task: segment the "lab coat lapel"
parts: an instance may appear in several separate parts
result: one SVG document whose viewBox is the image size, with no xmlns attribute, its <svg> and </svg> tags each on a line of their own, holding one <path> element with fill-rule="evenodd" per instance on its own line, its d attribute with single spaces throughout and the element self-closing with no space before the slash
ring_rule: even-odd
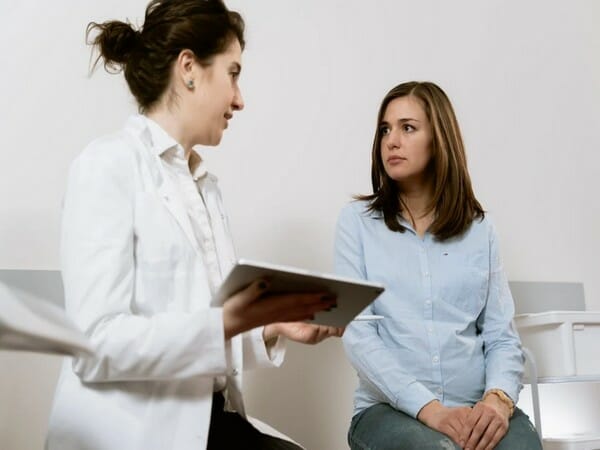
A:
<svg viewBox="0 0 600 450">
<path fill-rule="evenodd" d="M 160 165 L 160 169 L 162 173 L 162 181 L 158 187 L 158 192 L 164 205 L 176 220 L 184 233 L 188 238 L 191 244 L 197 252 L 200 252 L 199 244 L 193 230 L 191 222 L 184 205 L 179 195 L 176 194 L 175 187 L 171 180 L 164 172 L 164 168 L 159 159 L 156 163 Z"/>
<path fill-rule="evenodd" d="M 193 230 L 191 222 L 179 195 L 177 195 L 175 187 L 169 176 L 165 173 L 165 169 L 159 155 L 153 153 L 152 148 L 150 143 L 144 142 L 143 130 L 136 129 L 136 121 L 129 124 L 133 129 L 129 129 L 125 134 L 128 140 L 138 151 L 138 155 L 143 161 L 162 201 L 166 208 L 175 219 L 195 250 L 200 254 L 200 249 L 199 244 Z"/>
</svg>

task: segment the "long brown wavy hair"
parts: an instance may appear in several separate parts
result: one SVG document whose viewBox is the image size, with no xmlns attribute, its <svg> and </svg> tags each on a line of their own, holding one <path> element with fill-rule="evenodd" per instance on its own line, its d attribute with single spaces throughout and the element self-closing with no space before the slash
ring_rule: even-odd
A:
<svg viewBox="0 0 600 450">
<path fill-rule="evenodd" d="M 441 241 L 458 236 L 465 232 L 474 220 L 483 218 L 485 213 L 473 192 L 472 185 L 468 171 L 465 150 L 458 122 L 449 98 L 441 88 L 432 82 L 419 82 L 413 81 L 400 84 L 389 91 L 382 101 L 379 111 L 372 151 L 372 168 L 371 173 L 373 194 L 355 196 L 360 200 L 365 200 L 369 202 L 368 210 L 381 212 L 387 227 L 393 231 L 404 232 L 406 228 L 399 223 L 399 218 L 404 210 L 409 211 L 400 197 L 400 190 L 396 182 L 387 175 L 384 168 L 381 152 L 381 143 L 382 135 L 380 126 L 389 103 L 396 98 L 410 96 L 420 100 L 432 129 L 432 158 L 429 169 L 433 177 L 434 192 L 429 211 L 434 210 L 436 215 L 428 231 Z"/>
</svg>

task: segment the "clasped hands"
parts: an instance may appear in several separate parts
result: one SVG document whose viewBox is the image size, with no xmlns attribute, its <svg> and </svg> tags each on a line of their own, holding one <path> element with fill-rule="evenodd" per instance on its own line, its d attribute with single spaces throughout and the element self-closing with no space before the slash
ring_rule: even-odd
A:
<svg viewBox="0 0 600 450">
<path fill-rule="evenodd" d="M 268 293 L 269 280 L 258 279 L 228 299 L 223 305 L 223 320 L 226 340 L 238 334 L 260 326 L 264 326 L 263 335 L 265 342 L 280 336 L 305 344 L 316 344 L 329 337 L 339 337 L 344 333 L 342 328 L 310 324 L 302 321 L 314 319 L 315 313 L 337 307 L 336 296 L 326 292 L 304 293 L 288 293 L 284 294 Z"/>
<path fill-rule="evenodd" d="M 478 402 L 472 407 L 445 407 L 439 401 L 435 400 L 424 406 L 419 413 L 417 418 L 426 425 L 448 436 L 462 448 L 466 450 L 493 450 L 506 433 L 509 427 L 510 409 L 495 395 L 488 395 L 485 399 Z"/>
</svg>

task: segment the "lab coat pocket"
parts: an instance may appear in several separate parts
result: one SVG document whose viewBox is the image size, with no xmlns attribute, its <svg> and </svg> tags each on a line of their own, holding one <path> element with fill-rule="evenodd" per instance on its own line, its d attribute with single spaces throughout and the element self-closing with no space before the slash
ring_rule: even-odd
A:
<svg viewBox="0 0 600 450">
<path fill-rule="evenodd" d="M 184 265 L 186 254 L 189 250 L 189 244 L 179 227 L 176 221 L 167 209 L 158 195 L 151 193 L 139 193 L 136 197 L 135 220 L 135 253 L 136 275 L 136 292 L 134 300 L 134 306 L 141 314 L 150 314 L 168 310 L 169 304 L 173 301 L 175 278 L 177 273 Z"/>
</svg>

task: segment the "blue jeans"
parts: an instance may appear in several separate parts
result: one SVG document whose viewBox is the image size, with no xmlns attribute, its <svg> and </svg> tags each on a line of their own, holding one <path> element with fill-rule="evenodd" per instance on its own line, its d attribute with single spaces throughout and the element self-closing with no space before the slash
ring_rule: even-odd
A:
<svg viewBox="0 0 600 450">
<path fill-rule="evenodd" d="M 456 444 L 447 436 L 430 428 L 419 421 L 393 408 L 387 404 L 380 403 L 369 407 L 353 417 L 348 435 L 348 441 L 352 450 L 458 450 L 462 448 Z M 519 409 L 515 407 L 514 415 L 510 420 L 508 432 L 494 449 L 499 450 L 543 450 L 535 428 L 529 420 L 528 416 Z"/>
</svg>

